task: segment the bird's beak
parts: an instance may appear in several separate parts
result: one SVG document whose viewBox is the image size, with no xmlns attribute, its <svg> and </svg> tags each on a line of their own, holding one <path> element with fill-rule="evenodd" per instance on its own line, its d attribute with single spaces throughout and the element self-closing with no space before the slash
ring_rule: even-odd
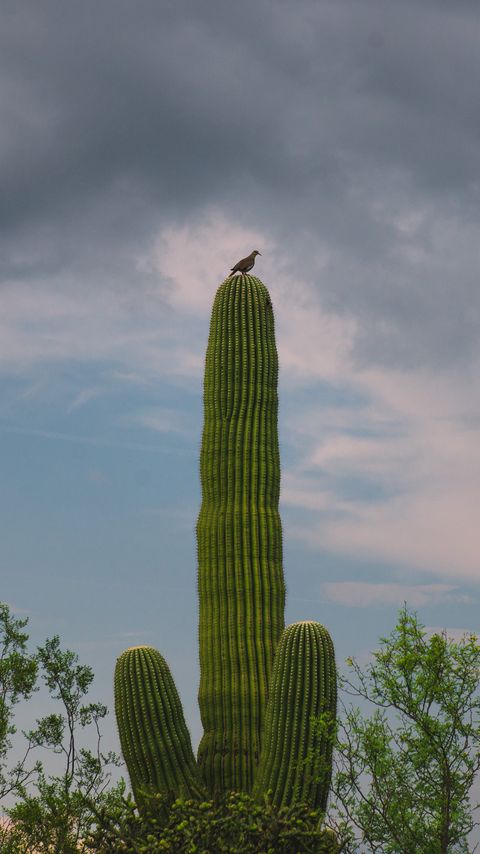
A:
<svg viewBox="0 0 480 854">
<path fill-rule="evenodd" d="M 258 252 L 259 255 L 263 254 L 259 252 Z"/>
</svg>

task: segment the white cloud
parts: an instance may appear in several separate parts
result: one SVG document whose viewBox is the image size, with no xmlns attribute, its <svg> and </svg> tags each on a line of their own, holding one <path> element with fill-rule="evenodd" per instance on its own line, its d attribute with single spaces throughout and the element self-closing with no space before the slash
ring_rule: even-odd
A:
<svg viewBox="0 0 480 854">
<path fill-rule="evenodd" d="M 346 434 L 338 433 L 327 438 L 316 445 L 308 459 L 309 468 L 318 468 L 331 473 L 348 474 L 364 473 L 372 476 L 377 475 L 384 477 L 389 473 L 397 473 L 400 466 L 408 465 L 411 461 L 412 449 L 407 441 L 385 434 L 380 437 L 357 437 Z"/>
<path fill-rule="evenodd" d="M 453 585 L 445 584 L 411 585 L 395 583 L 376 583 L 343 581 L 341 582 L 324 582 L 321 586 L 322 595 L 327 600 L 350 607 L 366 607 L 384 605 L 395 605 L 402 606 L 405 601 L 410 608 L 453 602 L 462 603 L 472 602 L 471 598 L 455 591 L 459 589 Z"/>
<path fill-rule="evenodd" d="M 166 309 L 163 303 L 137 297 L 140 307 L 133 311 L 130 302 L 121 295 L 92 290 L 88 294 L 61 291 L 56 282 L 39 282 L 34 286 L 17 282 L 14 286 L 5 285 L 0 294 L 0 361 L 2 374 L 34 374 L 42 364 L 82 363 L 108 365 L 117 382 L 124 374 L 126 382 L 169 376 L 176 377 L 200 375 L 203 362 L 200 341 L 197 350 L 193 349 L 189 337 L 190 327 L 181 324 L 181 318 Z M 79 399 L 73 401 L 73 408 L 85 402 L 89 393 L 85 391 Z M 33 383 L 32 387 L 38 395 L 38 387 Z"/>
<path fill-rule="evenodd" d="M 96 398 L 102 394 L 104 390 L 100 387 L 94 386 L 96 387 L 85 388 L 79 391 L 68 407 L 67 412 L 70 413 L 77 409 L 82 407 L 88 403 L 91 400 Z"/>
<path fill-rule="evenodd" d="M 480 393 L 478 364 L 469 371 L 425 368 L 414 370 L 361 366 L 353 359 L 359 321 L 345 313 L 327 311 L 319 298 L 317 284 L 303 279 L 289 268 L 285 252 L 262 235 L 213 210 L 195 225 L 163 229 L 138 263 L 140 282 L 135 294 L 99 288 L 65 290 L 58 281 L 5 284 L 0 297 L 0 362 L 6 372 L 33 374 L 30 394 L 42 394 L 34 372 L 41 363 L 75 361 L 108 364 L 112 380 L 138 384 L 157 382 L 163 377 L 201 381 L 208 330 L 208 316 L 215 290 L 235 260 L 256 246 L 263 253 L 254 270 L 269 286 L 275 311 L 280 368 L 280 394 L 299 388 L 311 389 L 309 405 L 285 418 L 283 441 L 288 441 L 295 460 L 282 478 L 282 503 L 309 511 L 303 523 L 289 530 L 311 545 L 364 559 L 393 562 L 448 578 L 480 579 L 477 509 L 480 505 L 480 444 L 473 424 L 480 419 Z M 145 426 L 158 431 L 188 432 L 180 418 L 167 410 L 143 411 L 136 416 Z M 321 289 L 327 286 L 332 262 L 328 249 L 320 247 L 316 263 Z M 341 390 L 347 400 L 341 407 L 324 405 L 319 382 Z M 399 230 L 411 235 L 422 226 L 422 212 L 416 211 L 396 223 Z M 70 404 L 71 411 L 86 403 L 99 390 L 94 386 L 81 391 Z M 344 485 L 356 481 L 355 491 L 350 494 Z"/>
<path fill-rule="evenodd" d="M 275 286 L 271 288 L 277 322 L 277 346 L 279 353 L 279 362 L 283 380 L 287 386 L 297 386 L 300 381 L 304 386 L 320 379 L 334 381 L 341 377 L 348 383 L 349 369 L 349 356 L 355 336 L 355 323 L 352 319 L 325 312 L 313 296 L 313 289 L 300 281 L 292 281 L 290 277 L 279 277 L 277 274 L 274 278 Z"/>
<path fill-rule="evenodd" d="M 326 424 L 323 438 L 318 436 L 317 426 L 323 416 L 320 410 L 302 424 L 303 451 L 295 468 L 285 480 L 281 499 L 287 504 L 318 512 L 316 518 L 296 527 L 295 535 L 305 539 L 312 545 L 365 559 L 391 562 L 421 569 L 449 578 L 461 577 L 476 580 L 480 579 L 480 556 L 478 546 L 478 508 L 480 504 L 480 450 L 477 431 L 466 426 L 463 416 L 467 403 L 466 394 L 463 406 L 458 398 L 458 385 L 448 397 L 446 384 L 437 398 L 426 389 L 422 399 L 421 389 L 412 382 L 413 400 L 407 396 L 405 406 L 401 387 L 396 401 L 391 387 L 388 401 L 376 398 L 374 412 L 384 411 L 387 417 L 384 428 L 379 432 L 379 419 L 375 417 L 371 436 L 351 436 L 343 422 L 337 425 L 331 420 Z M 374 500 L 361 496 L 361 486 L 350 499 L 342 491 L 351 478 L 360 478 L 360 484 L 373 485 L 377 493 Z M 370 409 L 351 411 L 351 429 L 368 425 Z M 295 419 L 290 419 L 289 430 L 295 431 Z M 390 415 L 394 426 L 387 427 Z M 325 475 L 329 478 L 326 492 Z"/>
<path fill-rule="evenodd" d="M 379 561 L 386 560 L 418 568 L 449 578 L 460 577 L 478 580 L 480 576 L 480 558 L 478 546 L 478 524 L 479 488 L 469 489 L 466 484 L 461 484 L 452 490 L 447 478 L 442 483 L 431 486 L 427 484 L 402 496 L 391 498 L 379 504 L 352 503 L 351 514 L 342 519 L 331 520 L 312 536 L 326 548 Z"/>
<path fill-rule="evenodd" d="M 151 381 L 146 377 L 138 373 L 131 371 L 120 371 L 113 371 L 112 378 L 117 380 L 123 383 L 129 383 L 133 385 L 146 386 L 150 385 Z"/>
<path fill-rule="evenodd" d="M 184 413 L 168 408 L 157 407 L 139 412 L 128 417 L 128 423 L 136 423 L 153 431 L 163 433 L 174 433 L 189 438 L 192 436 L 192 430 L 186 427 Z"/>
<path fill-rule="evenodd" d="M 174 451 L 170 448 L 166 449 L 162 444 L 149 444 L 140 442 L 128 441 L 123 441 L 96 436 L 80 435 L 72 433 L 65 433 L 57 431 L 50 431 L 33 428 L 25 428 L 16 426 L 0 425 L 0 432 L 5 433 L 32 436 L 56 442 L 61 441 L 103 447 L 117 448 L 144 452 L 165 453 L 188 454 L 189 450 L 181 450 L 177 449 Z"/>
<path fill-rule="evenodd" d="M 282 502 L 309 511 L 309 518 L 290 529 L 290 533 L 317 547 L 367 560 L 386 561 L 424 570 L 450 579 L 463 578 L 480 581 L 480 555 L 478 547 L 478 508 L 480 504 L 480 446 L 476 424 L 480 415 L 480 396 L 475 371 L 460 373 L 439 370 L 401 371 L 385 368 L 361 369 L 352 361 L 344 370 L 339 362 L 337 384 L 345 389 L 347 401 L 342 407 L 322 406 L 321 393 L 302 411 L 290 413 L 285 423 L 287 436 L 297 452 L 296 462 L 282 480 Z M 357 485 L 352 497 L 348 497 L 348 483 L 355 480 Z M 329 369 L 317 379 L 329 379 Z M 348 407 L 348 394 L 356 391 Z"/>
<path fill-rule="evenodd" d="M 166 228 L 161 231 L 148 254 L 138 259 L 138 266 L 140 270 L 159 274 L 170 282 L 169 298 L 172 305 L 179 311 L 208 317 L 216 288 L 228 275 L 231 267 L 243 256 L 256 248 L 262 253 L 273 248 L 265 235 L 243 227 L 218 211 L 211 211 L 196 225 Z"/>
<path fill-rule="evenodd" d="M 339 506 L 334 493 L 322 489 L 320 485 L 313 488 L 311 482 L 307 482 L 300 477 L 296 476 L 291 472 L 287 471 L 282 477 L 281 486 L 281 498 L 282 504 L 300 507 L 304 509 L 315 511 L 325 511 L 330 509 L 332 505 Z"/>
<path fill-rule="evenodd" d="M 431 636 L 435 634 L 441 634 L 445 632 L 447 637 L 457 643 L 466 637 L 473 635 L 478 638 L 478 630 L 464 628 L 454 627 L 430 626 L 425 626 L 425 632 L 427 636 Z"/>
<path fill-rule="evenodd" d="M 258 248 L 262 254 L 252 272 L 268 283 L 275 309 L 277 333 L 277 344 L 281 368 L 288 382 L 308 382 L 319 376 L 337 376 L 340 368 L 345 368 L 347 355 L 353 343 L 355 328 L 354 320 L 323 311 L 310 284 L 303 281 L 300 276 L 293 277 L 287 266 L 287 256 L 265 235 L 243 227 L 218 211 L 211 211 L 198 226 L 163 229 L 148 255 L 138 260 L 139 268 L 150 273 L 155 272 L 170 281 L 169 300 L 177 311 L 208 317 L 216 287 L 225 279 L 234 263 L 253 248 Z M 320 251 L 316 266 L 321 269 L 326 264 Z"/>
</svg>

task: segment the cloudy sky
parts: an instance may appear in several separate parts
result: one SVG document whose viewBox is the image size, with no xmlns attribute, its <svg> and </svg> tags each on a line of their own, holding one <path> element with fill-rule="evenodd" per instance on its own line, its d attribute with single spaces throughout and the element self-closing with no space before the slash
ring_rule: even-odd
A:
<svg viewBox="0 0 480 854">
<path fill-rule="evenodd" d="M 147 642 L 159 648 L 173 669 L 195 745 L 199 742 L 195 523 L 200 504 L 198 465 L 202 423 L 202 373 L 212 298 L 234 261 L 258 247 L 256 273 L 269 288 L 276 317 L 280 372 L 281 513 L 284 527 L 287 622 L 308 618 L 322 621 L 332 633 L 340 663 L 349 655 L 365 656 L 392 627 L 404 600 L 428 626 L 478 632 L 480 465 L 480 289 L 478 284 L 480 191 L 479 16 L 474 0 L 330 0 L 225 3 L 221 0 L 110 0 L 74 2 L 3 0 L 0 31 L 0 270 L 1 598 L 29 619 L 34 641 L 56 633 L 96 669 L 95 696 L 111 705 L 111 677 L 116 656 L 128 645 Z"/>
</svg>

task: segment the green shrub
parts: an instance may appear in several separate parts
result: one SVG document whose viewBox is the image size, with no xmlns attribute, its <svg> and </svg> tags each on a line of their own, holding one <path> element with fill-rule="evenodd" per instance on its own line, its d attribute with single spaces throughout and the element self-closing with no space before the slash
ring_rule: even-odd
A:
<svg viewBox="0 0 480 854">
<path fill-rule="evenodd" d="M 311 809 L 307 804 L 297 804 L 293 807 L 275 808 L 267 797 L 262 805 L 245 793 L 231 792 L 217 801 L 171 799 L 168 803 L 168 818 L 166 822 L 161 818 L 165 810 L 167 795 L 155 795 L 150 798 L 148 808 L 143 807 L 140 815 L 131 801 L 125 801 L 121 810 L 99 814 L 99 825 L 86 845 L 99 854 L 159 854 L 164 851 L 173 854 L 265 854 L 299 854 L 304 851 L 319 854 L 337 854 L 340 850 L 331 831 L 320 828 L 323 813 Z"/>
</svg>

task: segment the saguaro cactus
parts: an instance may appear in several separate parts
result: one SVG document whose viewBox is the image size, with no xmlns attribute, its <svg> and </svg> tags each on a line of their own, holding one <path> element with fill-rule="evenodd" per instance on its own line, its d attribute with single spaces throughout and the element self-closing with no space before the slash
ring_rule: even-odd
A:
<svg viewBox="0 0 480 854">
<path fill-rule="evenodd" d="M 117 663 L 116 710 L 124 755 L 135 792 L 147 787 L 195 794 L 203 785 L 214 796 L 230 790 L 253 791 L 259 797 L 272 788 L 275 803 L 287 805 L 303 800 L 324 808 L 330 776 L 331 749 L 310 727 L 310 717 L 324 711 L 334 718 L 336 694 L 333 646 L 327 631 L 317 623 L 301 623 L 284 629 L 285 588 L 282 564 L 282 533 L 278 510 L 280 473 L 277 427 L 277 389 L 278 369 L 273 313 L 268 291 L 258 277 L 243 275 L 226 279 L 219 287 L 214 302 L 205 367 L 204 400 L 205 417 L 200 464 L 202 503 L 197 525 L 200 671 L 199 703 L 204 732 L 195 766 L 178 696 L 168 668 L 158 652 L 154 669 L 163 676 L 153 676 L 152 652 L 141 654 L 138 663 L 128 650 Z M 308 772 L 308 785 L 301 782 L 302 768 Z M 157 710 L 153 725 L 151 709 Z"/>
<path fill-rule="evenodd" d="M 197 526 L 198 562 L 200 672 L 199 702 L 204 732 L 197 757 L 205 781 L 212 792 L 233 789 L 250 791 L 259 757 L 266 695 L 275 652 L 284 624 L 285 591 L 282 564 L 282 537 L 279 510 L 280 467 L 277 427 L 277 389 L 278 363 L 274 334 L 274 318 L 267 289 L 255 276 L 230 277 L 220 287 L 214 301 L 205 368 L 204 397 L 205 416 L 200 465 L 203 498 Z"/>
</svg>

